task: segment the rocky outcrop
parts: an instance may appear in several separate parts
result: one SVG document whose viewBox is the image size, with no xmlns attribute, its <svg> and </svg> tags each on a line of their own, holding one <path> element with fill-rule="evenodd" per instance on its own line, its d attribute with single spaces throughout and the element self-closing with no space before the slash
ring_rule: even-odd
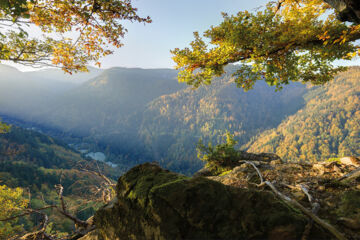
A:
<svg viewBox="0 0 360 240">
<path fill-rule="evenodd" d="M 191 178 L 167 171 L 154 164 L 147 163 L 133 168 L 119 179 L 117 186 L 117 198 L 110 204 L 104 207 L 97 212 L 94 219 L 97 230 L 82 238 L 82 240 L 104 239 L 108 240 L 133 239 L 299 239 L 302 234 L 307 223 L 307 219 L 298 211 L 290 207 L 276 198 L 271 191 L 260 191 L 253 189 L 244 189 L 233 187 L 202 177 L 195 177 Z M 327 234 L 316 230 L 312 233 L 318 238 L 326 238 Z"/>
<path fill-rule="evenodd" d="M 252 161 L 259 162 L 257 161 L 272 163 L 281 163 L 283 162 L 281 158 L 276 154 L 272 153 L 251 153 L 244 151 L 238 151 L 237 161 Z M 200 170 L 194 174 L 194 177 L 205 176 L 203 177 L 211 176 L 215 173 L 205 166 Z M 239 165 L 236 163 L 235 161 L 235 165 Z"/>
<path fill-rule="evenodd" d="M 312 205 L 309 201 L 309 197 L 304 191 L 304 187 L 310 195 L 312 203 L 316 203 L 319 207 L 317 215 L 326 222 L 331 224 L 349 239 L 360 239 L 360 171 L 358 158 L 354 157 L 346 157 L 313 164 L 307 163 L 286 163 L 259 161 L 253 161 L 250 163 L 242 162 L 231 171 L 219 176 L 209 176 L 208 178 L 222 183 L 227 186 L 231 186 L 243 189 L 259 189 L 260 179 L 254 168 L 254 166 L 260 171 L 265 180 L 272 182 L 281 193 L 294 199 L 308 209 L 312 209 Z"/>
<path fill-rule="evenodd" d="M 255 160 L 241 160 L 235 168 L 218 176 L 206 176 L 188 177 L 167 171 L 155 164 L 148 163 L 136 166 L 118 180 L 116 199 L 98 211 L 94 218 L 95 229 L 80 240 L 165 239 L 305 239 L 360 239 L 360 170 L 357 166 L 357 158 L 341 159 L 314 164 L 285 163 L 272 155 Z M 305 212 L 312 212 L 315 217 Z M 277 194 L 272 187 L 276 188 Z"/>
</svg>

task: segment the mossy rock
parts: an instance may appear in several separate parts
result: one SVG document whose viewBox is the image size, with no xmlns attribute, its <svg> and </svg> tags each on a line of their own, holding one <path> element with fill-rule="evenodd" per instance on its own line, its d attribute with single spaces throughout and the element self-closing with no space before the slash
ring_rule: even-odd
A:
<svg viewBox="0 0 360 240">
<path fill-rule="evenodd" d="M 339 216 L 353 218 L 359 222 L 360 222 L 360 190 L 348 190 L 350 191 L 346 191 L 341 195 L 341 199 L 339 207 L 337 212 Z"/>
<path fill-rule="evenodd" d="M 271 192 L 242 189 L 226 186 L 218 182 L 201 177 L 190 178 L 167 171 L 154 164 L 147 163 L 135 167 L 119 179 L 117 187 L 117 199 L 111 204 L 99 210 L 95 215 L 96 237 L 107 240 L 134 239 L 246 239 L 300 239 L 308 219 L 295 209 L 289 207 L 284 203 L 278 200 Z M 316 238 L 327 238 L 317 230 Z"/>
</svg>

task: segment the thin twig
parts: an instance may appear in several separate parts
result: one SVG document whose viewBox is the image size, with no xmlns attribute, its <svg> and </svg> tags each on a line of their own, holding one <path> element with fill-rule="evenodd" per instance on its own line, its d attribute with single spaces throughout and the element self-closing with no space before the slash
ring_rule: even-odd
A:
<svg viewBox="0 0 360 240">
<path fill-rule="evenodd" d="M 320 204 L 316 201 L 314 201 L 314 199 L 310 194 L 308 189 L 305 185 L 301 184 L 299 184 L 302 191 L 307 195 L 309 203 L 311 204 L 312 208 L 312 213 L 316 215 L 320 208 Z M 306 226 L 302 236 L 301 240 L 307 240 L 310 234 L 310 232 L 313 226 L 314 222 L 314 221 L 311 217 L 307 225 Z"/>
<path fill-rule="evenodd" d="M 255 184 L 259 187 L 265 185 L 265 183 L 262 175 L 260 171 L 253 162 L 249 161 L 239 161 L 239 163 L 245 163 L 251 165 L 256 171 L 260 179 L 260 184 Z"/>
<path fill-rule="evenodd" d="M 35 209 L 30 209 L 33 211 L 28 211 L 29 209 L 26 210 L 26 212 L 18 215 L 13 216 L 8 218 L 2 219 L 0 219 L 0 222 L 9 221 L 13 220 L 20 217 L 29 215 L 35 212 L 51 208 L 55 208 L 58 206 L 54 205 L 48 205 L 50 206 L 46 206 L 41 208 Z M 23 210 L 22 208 L 21 210 Z"/>
<path fill-rule="evenodd" d="M 313 204 L 313 198 L 309 193 L 309 191 L 305 185 L 301 184 L 299 184 L 301 189 L 305 194 L 308 198 L 309 203 L 313 206 L 314 202 Z"/>
<path fill-rule="evenodd" d="M 110 187 L 115 187 L 116 185 L 116 184 L 104 175 L 99 172 L 101 171 L 94 171 L 86 169 L 81 169 L 82 171 L 90 173 L 99 177 L 103 179 L 107 185 L 112 186 Z"/>
</svg>

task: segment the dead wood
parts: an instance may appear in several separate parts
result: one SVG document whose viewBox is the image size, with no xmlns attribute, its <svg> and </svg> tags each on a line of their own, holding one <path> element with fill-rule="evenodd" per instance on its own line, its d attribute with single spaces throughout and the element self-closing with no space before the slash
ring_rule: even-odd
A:
<svg viewBox="0 0 360 240">
<path fill-rule="evenodd" d="M 306 208 L 294 199 L 291 198 L 278 191 L 274 184 L 269 181 L 264 181 L 264 179 L 259 169 L 252 163 L 248 161 L 242 161 L 245 163 L 249 164 L 255 169 L 259 176 L 261 183 L 257 185 L 259 186 L 263 186 L 261 185 L 266 184 L 275 194 L 277 196 L 288 204 L 289 204 L 298 208 L 306 215 L 312 219 L 312 220 L 325 229 L 335 236 L 337 239 L 342 240 L 346 240 L 347 238 L 333 226 L 330 224 L 319 218 L 314 212 L 318 207 L 317 205 L 313 205 L 313 211 L 311 211 Z M 309 201 L 311 200 L 312 202 L 312 198 L 308 191 L 304 186 L 300 186 L 300 187 L 308 197 Z"/>
</svg>

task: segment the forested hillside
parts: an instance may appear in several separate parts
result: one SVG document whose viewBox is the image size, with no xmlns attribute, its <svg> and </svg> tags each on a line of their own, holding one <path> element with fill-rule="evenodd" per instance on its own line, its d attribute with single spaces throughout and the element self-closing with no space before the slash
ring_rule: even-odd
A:
<svg viewBox="0 0 360 240">
<path fill-rule="evenodd" d="M 340 74 L 335 80 L 324 86 L 311 88 L 299 83 L 291 83 L 278 92 L 263 81 L 256 82 L 253 90 L 246 92 L 236 87 L 231 74 L 239 68 L 235 65 L 227 66 L 227 74 L 213 80 L 213 84 L 196 89 L 177 83 L 176 78 L 177 71 L 169 69 L 148 69 L 114 68 L 105 70 L 98 76 L 82 84 L 54 96 L 45 102 L 47 91 L 33 91 L 42 101 L 29 100 L 26 106 L 33 106 L 16 116 L 26 122 L 30 120 L 39 128 L 54 129 L 46 132 L 62 137 L 68 141 L 84 142 L 92 146 L 93 151 L 105 152 L 108 161 L 116 162 L 123 171 L 141 162 L 156 161 L 165 167 L 175 171 L 190 174 L 202 167 L 202 162 L 197 159 L 195 148 L 200 137 L 206 142 L 219 143 L 226 130 L 231 132 L 242 147 L 257 152 L 275 152 L 285 159 L 307 161 L 318 161 L 325 158 L 358 154 L 359 130 L 359 68 L 351 68 L 348 72 Z M 17 108 L 16 104 L 10 105 L 12 95 L 4 95 L 3 106 L 10 109 Z M 9 86 L 4 85 L 3 93 L 9 92 Z M 14 84 L 18 81 L 13 74 Z"/>
<path fill-rule="evenodd" d="M 196 89 L 188 88 L 169 95 L 165 95 L 149 103 L 146 109 L 140 117 L 142 121 L 139 127 L 139 136 L 144 142 L 148 150 L 153 154 L 154 158 L 168 168 L 178 171 L 182 169 L 191 169 L 193 171 L 202 165 L 197 158 L 195 149 L 199 139 L 215 143 L 219 143 L 227 130 L 234 134 L 240 145 L 246 143 L 253 136 L 262 131 L 276 126 L 287 116 L 294 113 L 303 106 L 303 94 L 307 91 L 303 84 L 294 84 L 290 85 L 282 91 L 276 92 L 264 82 L 258 82 L 253 90 L 248 92 L 238 89 L 232 80 L 231 74 L 237 67 L 232 66 L 226 75 L 213 81 L 212 85 Z"/>
<path fill-rule="evenodd" d="M 12 188 L 19 187 L 25 189 L 25 192 L 31 196 L 30 206 L 35 209 L 48 205 L 60 203 L 55 187 L 56 184 L 61 184 L 64 188 L 64 193 L 65 199 L 72 212 L 82 219 L 87 219 L 101 204 L 94 201 L 94 188 L 100 185 L 99 179 L 95 176 L 81 170 L 82 168 L 91 169 L 97 169 L 97 166 L 104 173 L 111 174 L 111 169 L 105 165 L 101 163 L 96 164 L 93 160 L 85 159 L 78 153 L 69 148 L 65 143 L 36 132 L 15 127 L 12 127 L 9 133 L 0 134 L 0 185 L 5 185 Z M 64 218 L 55 211 L 49 211 L 52 219 L 56 219 L 58 225 L 53 227 L 54 231 L 66 232 L 73 230 L 73 223 L 69 220 Z M 39 221 L 36 215 L 28 219 L 22 219 L 21 221 L 28 230 Z"/>
<path fill-rule="evenodd" d="M 305 96 L 306 105 L 299 111 L 282 122 L 278 127 L 264 132 L 252 141 L 248 143 L 246 147 L 249 152 L 272 152 L 277 154 L 285 160 L 292 161 L 308 161 L 313 162 L 323 160 L 334 157 L 339 157 L 351 155 L 360 156 L 360 107 L 360 67 L 352 67 L 351 69 L 338 75 L 334 80 L 320 87 L 313 87 Z"/>
</svg>

